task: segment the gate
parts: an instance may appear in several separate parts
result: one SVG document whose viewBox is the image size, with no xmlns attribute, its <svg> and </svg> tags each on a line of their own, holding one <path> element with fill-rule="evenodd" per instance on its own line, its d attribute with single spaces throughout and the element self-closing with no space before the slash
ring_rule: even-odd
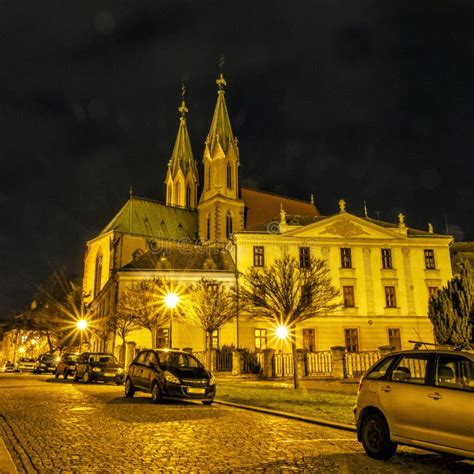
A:
<svg viewBox="0 0 474 474">
<path fill-rule="evenodd" d="M 281 377 L 293 375 L 293 357 L 291 353 L 275 353 L 272 360 L 272 370 L 273 376 L 279 376 Z"/>
<path fill-rule="evenodd" d="M 344 375 L 346 378 L 357 377 L 363 375 L 371 365 L 381 358 L 381 353 L 378 351 L 367 351 L 363 352 L 345 352 Z"/>
<path fill-rule="evenodd" d="M 329 376 L 332 375 L 332 359 L 330 351 L 320 351 L 316 352 L 310 352 L 306 353 L 305 360 L 305 375 L 310 376 L 321 375 L 325 375 Z"/>
<path fill-rule="evenodd" d="M 216 352 L 216 366 L 215 371 L 232 371 L 232 351 L 226 350 L 219 350 L 217 351 Z"/>
</svg>

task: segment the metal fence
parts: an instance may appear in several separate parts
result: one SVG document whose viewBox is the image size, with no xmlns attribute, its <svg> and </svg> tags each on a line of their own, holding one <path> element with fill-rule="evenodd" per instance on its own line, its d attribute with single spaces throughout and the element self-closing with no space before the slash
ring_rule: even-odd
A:
<svg viewBox="0 0 474 474">
<path fill-rule="evenodd" d="M 381 353 L 378 351 L 367 351 L 363 352 L 345 352 L 344 371 L 344 376 L 348 378 L 357 377 L 365 373 L 366 370 L 375 362 L 381 358 Z"/>
<path fill-rule="evenodd" d="M 330 351 L 320 351 L 316 352 L 310 352 L 306 353 L 305 358 L 305 375 L 309 376 L 322 375 L 332 375 L 332 357 Z"/>
<path fill-rule="evenodd" d="M 293 374 L 293 357 L 291 353 L 275 353 L 273 357 L 272 364 L 272 368 L 273 376 L 282 376 L 280 377 L 288 376 Z"/>
<path fill-rule="evenodd" d="M 215 371 L 232 371 L 232 352 L 227 350 L 223 351 L 218 350 L 216 353 L 216 364 Z"/>
</svg>

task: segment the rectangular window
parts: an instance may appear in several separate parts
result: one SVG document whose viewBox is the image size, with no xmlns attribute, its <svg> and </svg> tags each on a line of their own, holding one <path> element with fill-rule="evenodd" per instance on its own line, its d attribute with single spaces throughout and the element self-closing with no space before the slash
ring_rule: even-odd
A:
<svg viewBox="0 0 474 474">
<path fill-rule="evenodd" d="M 344 268 L 352 268 L 351 248 L 341 248 L 341 267 Z"/>
<path fill-rule="evenodd" d="M 355 305 L 354 291 L 354 287 L 352 286 L 343 286 L 343 296 L 344 306 L 347 307 L 354 307 Z"/>
<path fill-rule="evenodd" d="M 386 286 L 385 289 L 385 295 L 386 307 L 389 308 L 394 308 L 398 305 L 396 305 L 396 300 L 395 287 L 393 286 Z"/>
<path fill-rule="evenodd" d="M 388 329 L 388 333 L 389 345 L 393 347 L 394 347 L 395 350 L 401 350 L 401 340 L 400 329 L 396 328 L 390 328 Z"/>
<path fill-rule="evenodd" d="M 425 264 L 425 268 L 428 269 L 434 269 L 436 268 L 435 265 L 434 250 L 432 249 L 426 249 L 424 250 Z"/>
<path fill-rule="evenodd" d="M 263 267 L 264 265 L 264 247 L 262 246 L 255 246 L 253 247 L 254 261 L 254 266 L 257 267 Z"/>
<path fill-rule="evenodd" d="M 256 349 L 258 349 L 262 350 L 267 348 L 267 330 L 265 329 L 255 329 L 255 345 Z"/>
<path fill-rule="evenodd" d="M 169 328 L 158 328 L 156 334 L 156 347 L 159 348 L 168 348 L 169 346 Z"/>
<path fill-rule="evenodd" d="M 385 269 L 391 269 L 393 268 L 392 263 L 392 256 L 391 249 L 381 249 L 382 261 L 382 268 Z"/>
<path fill-rule="evenodd" d="M 428 293 L 430 298 L 433 297 L 437 297 L 439 292 L 439 288 L 435 286 L 435 287 L 430 286 L 429 288 L 428 286 Z"/>
<path fill-rule="evenodd" d="M 315 352 L 316 349 L 315 344 L 315 330 L 313 329 L 303 329 L 303 348 L 308 351 L 311 352 Z"/>
<path fill-rule="evenodd" d="M 300 247 L 300 268 L 304 269 L 306 268 L 310 268 L 310 248 L 308 247 Z"/>
<path fill-rule="evenodd" d="M 345 335 L 345 345 L 348 352 L 358 352 L 359 350 L 358 339 L 358 329 L 350 328 L 352 329 L 344 329 Z"/>
</svg>

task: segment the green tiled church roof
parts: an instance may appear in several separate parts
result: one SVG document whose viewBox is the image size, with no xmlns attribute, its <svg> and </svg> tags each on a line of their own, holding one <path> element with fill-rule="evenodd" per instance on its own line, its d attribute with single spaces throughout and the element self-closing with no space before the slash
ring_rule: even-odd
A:
<svg viewBox="0 0 474 474">
<path fill-rule="evenodd" d="M 135 197 L 131 197 L 116 215 L 101 232 L 101 234 L 114 230 L 114 231 L 169 240 L 185 240 L 195 242 L 198 238 L 198 215 L 196 210 L 187 209 L 169 206 L 158 202 L 142 198 Z"/>
</svg>

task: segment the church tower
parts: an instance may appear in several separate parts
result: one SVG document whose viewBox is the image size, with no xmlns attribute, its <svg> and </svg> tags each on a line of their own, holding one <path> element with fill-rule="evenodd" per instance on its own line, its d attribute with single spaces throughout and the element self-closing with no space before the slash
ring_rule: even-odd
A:
<svg viewBox="0 0 474 474">
<path fill-rule="evenodd" d="M 209 133 L 206 139 L 203 157 L 204 171 L 204 184 L 198 206 L 199 212 L 199 234 L 202 244 L 224 244 L 231 236 L 235 232 L 243 230 L 244 226 L 244 203 L 239 197 L 238 168 L 240 164 L 238 143 L 233 134 L 225 100 L 225 90 L 226 82 L 222 73 L 216 82 L 218 86 L 217 101 Z"/>
<path fill-rule="evenodd" d="M 166 186 L 166 204 L 172 206 L 177 206 L 196 209 L 197 205 L 198 171 L 193 155 L 189 135 L 186 123 L 186 114 L 188 111 L 185 104 L 184 97 L 184 85 L 183 87 L 181 107 L 177 110 L 180 112 L 180 123 L 176 139 L 171 158 L 168 164 L 168 168 L 165 182 Z"/>
</svg>

